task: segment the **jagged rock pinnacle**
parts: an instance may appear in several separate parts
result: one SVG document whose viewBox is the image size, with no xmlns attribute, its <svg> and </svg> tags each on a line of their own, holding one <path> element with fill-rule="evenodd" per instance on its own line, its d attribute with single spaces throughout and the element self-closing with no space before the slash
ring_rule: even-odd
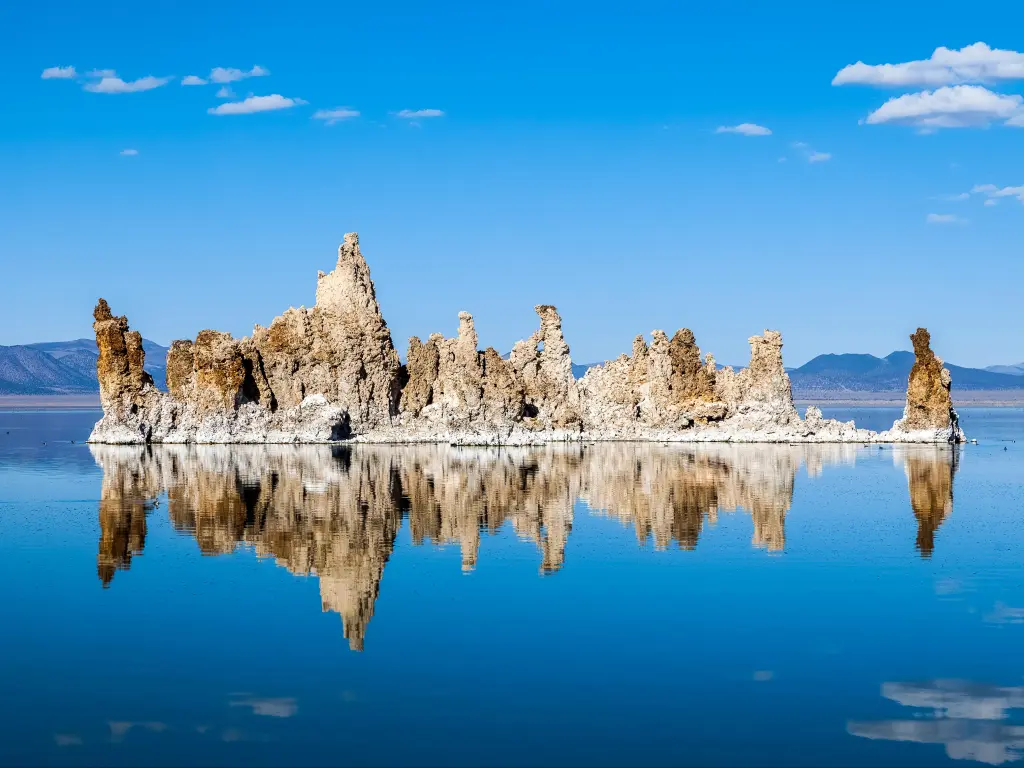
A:
<svg viewBox="0 0 1024 768">
<path fill-rule="evenodd" d="M 459 312 L 457 336 L 411 337 L 406 365 L 402 365 L 380 308 L 368 267 L 355 232 L 345 234 L 333 272 L 317 274 L 315 307 L 289 309 L 265 327 L 255 324 L 252 336 L 236 340 L 229 334 L 204 329 L 194 341 L 174 341 L 167 356 L 167 394 L 157 390 L 144 370 L 141 337 L 100 298 L 94 312 L 103 416 L 90 439 L 108 442 L 316 442 L 352 438 L 365 441 L 485 443 L 500 444 L 602 439 L 784 441 L 939 441 L 943 434 L 961 435 L 949 396 L 949 374 L 931 351 L 927 331 L 920 329 L 913 337 L 917 359 L 910 377 L 906 415 L 890 432 L 878 435 L 824 418 L 815 410 L 801 421 L 794 406 L 789 378 L 782 363 L 782 335 L 772 330 L 750 338 L 751 362 L 742 371 L 718 370 L 710 353 L 703 362 L 693 332 L 683 327 L 670 338 L 662 329 L 634 339 L 632 353 L 591 369 L 579 382 L 573 377 L 571 353 L 555 306 L 536 304 L 540 328 L 513 347 L 506 360 L 493 347 L 481 351 L 472 314 Z"/>
</svg>

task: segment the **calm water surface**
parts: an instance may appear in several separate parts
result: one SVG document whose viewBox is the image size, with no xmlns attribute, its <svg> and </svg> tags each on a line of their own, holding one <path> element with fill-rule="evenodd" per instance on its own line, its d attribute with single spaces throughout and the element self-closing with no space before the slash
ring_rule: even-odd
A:
<svg viewBox="0 0 1024 768">
<path fill-rule="evenodd" d="M 496 450 L 425 447 L 110 447 L 81 445 L 97 415 L 86 412 L 0 413 L 0 696 L 0 764 L 911 765 L 1010 763 L 1024 754 L 1024 410 L 964 408 L 961 423 L 979 445 L 949 447 L 599 445 Z M 826 415 L 887 428 L 899 409 L 825 409 Z"/>
</svg>

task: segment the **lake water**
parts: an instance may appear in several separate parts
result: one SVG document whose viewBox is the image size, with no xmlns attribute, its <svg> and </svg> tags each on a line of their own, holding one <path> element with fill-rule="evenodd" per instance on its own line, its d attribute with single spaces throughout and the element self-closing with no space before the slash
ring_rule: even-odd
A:
<svg viewBox="0 0 1024 768">
<path fill-rule="evenodd" d="M 961 424 L 980 444 L 961 447 L 593 445 L 500 450 L 446 447 L 110 447 L 81 445 L 97 415 L 89 412 L 0 412 L 0 697 L 0 764 L 217 765 L 926 765 L 1013 762 L 1024 752 L 1024 410 L 964 408 Z M 899 409 L 825 409 L 827 415 L 886 428 Z"/>
</svg>

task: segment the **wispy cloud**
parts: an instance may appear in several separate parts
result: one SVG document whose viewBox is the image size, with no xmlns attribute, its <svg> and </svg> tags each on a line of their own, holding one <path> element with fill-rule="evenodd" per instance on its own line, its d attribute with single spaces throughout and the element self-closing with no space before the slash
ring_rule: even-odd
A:
<svg viewBox="0 0 1024 768">
<path fill-rule="evenodd" d="M 95 93 L 117 94 L 148 91 L 163 86 L 170 81 L 172 77 L 162 77 L 146 76 L 133 81 L 125 81 L 109 70 L 104 70 L 102 75 L 97 75 L 99 79 L 88 83 L 84 86 L 84 90 Z"/>
<path fill-rule="evenodd" d="M 972 188 L 971 193 L 982 195 L 991 200 L 1010 197 L 1015 198 L 1024 204 L 1024 186 L 1016 186 L 998 187 L 992 184 L 981 184 Z"/>
<path fill-rule="evenodd" d="M 328 126 L 336 123 L 342 121 L 360 116 L 360 112 L 355 110 L 343 107 L 332 109 L 324 109 L 318 110 L 312 115 L 312 119 L 323 120 Z"/>
<path fill-rule="evenodd" d="M 1001 80 L 1024 79 L 1024 53 L 1009 50 L 993 49 L 983 42 L 979 42 L 955 51 L 944 47 L 937 48 L 928 59 L 892 64 L 869 65 L 860 61 L 842 68 L 833 79 L 832 85 L 847 85 L 852 84 L 891 87 L 919 86 L 930 87 L 971 83 L 989 83 Z"/>
<path fill-rule="evenodd" d="M 993 122 L 1006 121 L 1010 125 L 1024 126 L 1024 122 L 1009 122 L 1019 115 L 1024 101 L 1020 95 L 997 94 L 981 86 L 958 85 L 891 98 L 866 118 L 865 122 L 872 125 L 890 123 L 910 125 L 926 129 L 975 127 L 988 125 Z"/>
<path fill-rule="evenodd" d="M 801 141 L 795 141 L 790 143 L 790 147 L 795 150 L 809 163 L 819 163 L 826 162 L 832 159 L 832 153 L 818 151 L 812 148 L 808 143 Z"/>
<path fill-rule="evenodd" d="M 136 156 L 140 153 L 137 149 L 131 148 L 122 149 L 119 154 L 122 156 Z"/>
<path fill-rule="evenodd" d="M 216 97 L 224 99 L 234 98 L 236 95 L 235 93 L 229 86 L 225 85 L 220 88 L 216 93 Z"/>
<path fill-rule="evenodd" d="M 930 224 L 963 224 L 967 223 L 967 220 L 953 214 L 945 214 L 929 213 L 926 217 L 926 222 Z"/>
<path fill-rule="evenodd" d="M 966 192 L 963 193 L 955 194 L 940 195 L 932 199 L 950 202 L 964 201 L 970 198 L 970 194 Z"/>
<path fill-rule="evenodd" d="M 751 123 L 742 123 L 734 126 L 719 126 L 715 131 L 716 134 L 738 134 L 748 136 L 767 136 L 772 134 L 772 131 L 767 127 Z"/>
<path fill-rule="evenodd" d="M 78 75 L 74 66 L 68 66 L 66 67 L 50 67 L 43 70 L 41 76 L 42 79 L 73 79 Z"/>
<path fill-rule="evenodd" d="M 229 701 L 229 707 L 249 707 L 254 715 L 282 718 L 292 717 L 298 710 L 297 700 L 292 697 L 260 697 L 235 694 L 233 700 Z"/>
<path fill-rule="evenodd" d="M 269 70 L 257 65 L 248 71 L 244 71 L 236 68 L 232 68 L 216 67 L 211 70 L 209 77 L 210 81 L 220 84 L 233 82 L 252 77 L 257 77 L 266 76 L 270 74 Z"/>
<path fill-rule="evenodd" d="M 265 96 L 251 96 L 239 102 L 229 102 L 207 110 L 210 115 L 231 115 L 246 114 L 285 109 L 307 104 L 304 100 L 296 98 L 287 98 L 277 93 Z"/>
<path fill-rule="evenodd" d="M 181 80 L 181 85 L 186 86 L 201 86 L 207 84 L 207 80 L 201 77 L 194 75 L 188 75 Z"/>
<path fill-rule="evenodd" d="M 116 77 L 116 71 L 112 69 L 93 69 L 86 73 L 86 77 L 93 78 Z"/>
<path fill-rule="evenodd" d="M 422 109 L 414 110 L 404 109 L 395 113 L 397 117 L 411 120 L 427 118 L 435 118 L 444 116 L 445 113 L 439 109 Z"/>
</svg>

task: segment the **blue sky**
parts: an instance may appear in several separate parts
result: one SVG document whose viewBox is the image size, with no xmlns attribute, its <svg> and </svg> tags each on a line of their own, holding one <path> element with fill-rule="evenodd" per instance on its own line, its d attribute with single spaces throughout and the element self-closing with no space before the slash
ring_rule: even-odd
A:
<svg viewBox="0 0 1024 768">
<path fill-rule="evenodd" d="M 702 348 L 728 364 L 747 360 L 747 337 L 770 327 L 783 331 L 788 365 L 827 351 L 889 353 L 919 325 L 930 327 L 938 353 L 961 365 L 983 365 L 1024 360 L 1019 307 L 1024 265 L 1018 253 L 1024 209 L 1013 188 L 1024 183 L 1020 159 L 1024 127 L 1016 127 L 1024 69 L 1011 52 L 1024 49 L 1024 8 L 1000 1 L 977 7 L 930 2 L 827 7 L 819 3 L 719 3 L 315 4 L 57 4 L 0 6 L 0 79 L 6 104 L 0 115 L 1 345 L 89 335 L 94 300 L 102 295 L 145 336 L 164 343 L 210 326 L 244 336 L 291 305 L 312 304 L 317 270 L 331 270 L 344 232 L 358 230 L 396 346 L 404 355 L 409 335 L 454 334 L 460 309 L 474 313 L 482 343 L 505 351 L 535 328 L 534 304 L 557 304 L 575 360 L 588 363 L 628 351 L 635 333 L 690 326 Z M 888 70 L 872 66 L 927 61 L 940 45 L 955 51 L 980 42 L 1003 53 L 976 48 L 950 58 Z M 332 122 L 315 116 L 330 109 L 360 113 Z M 246 106 L 285 106 L 248 114 Z M 191 74 L 207 84 L 182 85 Z M 425 109 L 438 116 L 404 117 Z"/>
</svg>

